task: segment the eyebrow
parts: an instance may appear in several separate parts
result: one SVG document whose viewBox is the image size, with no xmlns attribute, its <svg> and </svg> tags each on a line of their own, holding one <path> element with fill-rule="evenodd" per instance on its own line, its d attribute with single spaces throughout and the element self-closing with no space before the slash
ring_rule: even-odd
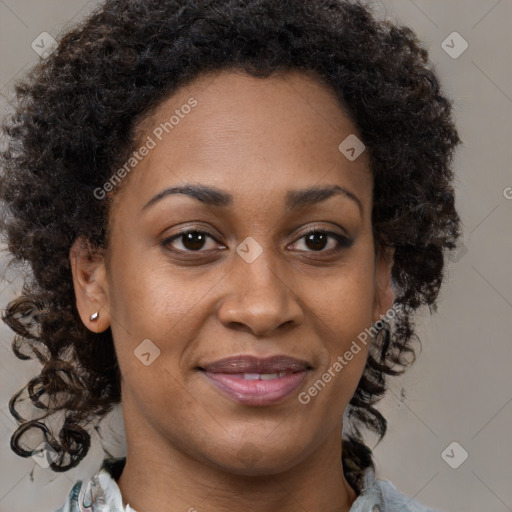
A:
<svg viewBox="0 0 512 512">
<path fill-rule="evenodd" d="M 186 184 L 182 186 L 174 186 L 161 191 L 143 206 L 142 211 L 146 210 L 166 197 L 176 194 L 183 194 L 195 199 L 209 206 L 220 207 L 232 206 L 234 203 L 234 197 L 230 194 L 217 188 L 204 185 Z M 358 206 L 361 216 L 363 212 L 362 204 L 358 197 L 353 193 L 345 188 L 338 185 L 331 185 L 323 187 L 315 187 L 307 189 L 288 191 L 286 195 L 285 204 L 288 211 L 292 211 L 298 209 L 322 202 L 336 195 L 340 195 L 354 201 Z"/>
</svg>

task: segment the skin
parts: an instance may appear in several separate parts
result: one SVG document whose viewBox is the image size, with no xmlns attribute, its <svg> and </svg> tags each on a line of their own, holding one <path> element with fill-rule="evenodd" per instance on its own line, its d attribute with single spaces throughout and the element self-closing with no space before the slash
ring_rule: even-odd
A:
<svg viewBox="0 0 512 512">
<path fill-rule="evenodd" d="M 214 511 L 348 511 L 357 496 L 342 474 L 341 453 L 343 412 L 355 391 L 366 362 L 366 346 L 307 405 L 299 402 L 297 394 L 310 388 L 350 346 L 357 336 L 388 311 L 394 300 L 391 282 L 392 253 L 375 254 L 371 220 L 373 182 L 366 151 L 352 163 L 337 148 L 348 135 L 359 133 L 328 86 L 309 74 L 295 71 L 260 79 L 230 70 L 200 76 L 168 98 L 137 127 L 141 142 L 193 96 L 199 104 L 137 165 L 114 196 L 109 219 L 111 237 L 107 252 L 90 254 L 85 244 L 77 239 L 70 252 L 77 307 L 84 324 L 95 333 L 111 328 L 122 375 L 122 403 L 127 439 L 127 463 L 118 483 L 124 500 L 139 512 L 196 509 Z M 195 367 L 238 353 L 264 357 L 281 353 L 308 360 L 313 368 L 299 389 L 280 403 L 262 406 L 244 405 L 223 396 Z M 186 183 L 209 185 L 233 195 L 233 205 L 209 206 L 183 194 L 169 195 L 141 212 L 144 205 L 163 189 Z M 362 205 L 341 193 L 291 212 L 284 207 L 287 191 L 335 185 L 354 193 Z M 335 254 L 336 238 L 310 242 L 304 235 L 309 226 L 351 238 L 353 244 Z M 250 235 L 264 250 L 251 264 L 238 255 L 235 249 Z M 160 349 L 160 355 L 147 367 L 133 353 L 146 338 Z M 160 244 L 186 226 L 209 234 L 202 244 L 179 237 L 165 247 Z M 91 322 L 90 315 L 99 309 L 99 319 Z"/>
</svg>

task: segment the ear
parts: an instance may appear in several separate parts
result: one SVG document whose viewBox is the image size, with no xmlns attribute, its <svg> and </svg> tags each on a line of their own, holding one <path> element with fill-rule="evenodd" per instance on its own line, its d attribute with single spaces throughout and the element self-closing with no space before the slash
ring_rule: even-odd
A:
<svg viewBox="0 0 512 512">
<path fill-rule="evenodd" d="M 104 255 L 96 250 L 93 250 L 86 240 L 80 237 L 76 239 L 71 248 L 69 253 L 77 308 L 83 323 L 90 330 L 96 333 L 104 331 L 110 326 L 110 307 Z M 95 320 L 91 320 L 90 317 L 94 312 L 99 312 L 99 317 Z"/>
<path fill-rule="evenodd" d="M 373 322 L 380 320 L 393 305 L 395 299 L 395 295 L 391 281 L 391 273 L 394 260 L 394 248 L 387 248 L 383 249 L 379 248 L 376 259 L 374 279 L 375 287 L 373 318 Z"/>
</svg>

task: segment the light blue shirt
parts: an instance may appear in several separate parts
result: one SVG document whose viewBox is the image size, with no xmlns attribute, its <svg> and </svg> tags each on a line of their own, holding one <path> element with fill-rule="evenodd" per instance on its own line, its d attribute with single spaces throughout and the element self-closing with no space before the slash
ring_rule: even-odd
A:
<svg viewBox="0 0 512 512">
<path fill-rule="evenodd" d="M 104 460 L 101 469 L 86 482 L 78 481 L 74 486 L 68 496 L 65 504 L 54 512 L 137 512 L 128 505 L 123 507 L 122 495 L 115 479 L 121 472 L 125 462 L 125 457 L 119 458 L 108 458 Z M 364 480 L 361 492 L 350 508 L 350 512 L 440 512 L 425 506 L 399 492 L 395 486 L 389 481 L 376 479 L 372 468 L 366 468 L 364 475 Z"/>
</svg>

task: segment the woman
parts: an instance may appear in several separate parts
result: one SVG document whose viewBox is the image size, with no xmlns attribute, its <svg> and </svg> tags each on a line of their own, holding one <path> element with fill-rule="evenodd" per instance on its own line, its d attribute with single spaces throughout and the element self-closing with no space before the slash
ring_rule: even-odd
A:
<svg viewBox="0 0 512 512">
<path fill-rule="evenodd" d="M 459 238 L 459 218 L 454 206 L 451 161 L 459 139 L 451 115 L 451 103 L 441 91 L 426 52 L 410 29 L 376 20 L 362 4 L 340 0 L 204 0 L 109 0 L 64 36 L 57 49 L 17 86 L 17 110 L 5 125 L 10 144 L 2 155 L 1 195 L 5 210 L 2 226 L 14 260 L 31 264 L 33 278 L 6 310 L 4 320 L 17 334 L 12 348 L 21 359 L 35 353 L 44 368 L 27 386 L 33 405 L 47 413 L 29 421 L 15 410 L 23 389 L 10 400 L 10 411 L 20 424 L 10 443 L 19 456 L 32 456 L 35 448 L 21 446 L 27 431 L 43 432 L 49 466 L 63 472 L 79 464 L 90 447 L 89 424 L 98 422 L 117 402 L 122 405 L 127 445 L 126 458 L 106 457 L 100 470 L 87 482 L 77 482 L 60 511 L 268 510 L 349 511 L 431 510 L 399 492 L 390 482 L 377 479 L 371 453 L 363 438 L 364 427 L 383 438 L 387 422 L 374 406 L 386 391 L 386 376 L 400 374 L 415 360 L 414 312 L 425 304 L 435 311 L 446 255 Z M 52 432 L 43 420 L 58 411 L 65 413 L 59 432 Z"/>
</svg>

